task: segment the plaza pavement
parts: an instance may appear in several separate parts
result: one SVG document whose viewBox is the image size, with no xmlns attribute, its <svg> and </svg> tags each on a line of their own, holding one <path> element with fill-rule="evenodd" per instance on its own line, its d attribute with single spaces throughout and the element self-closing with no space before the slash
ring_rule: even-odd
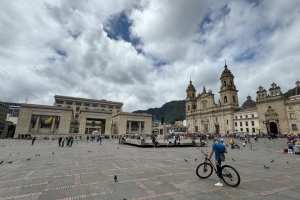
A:
<svg viewBox="0 0 300 200">
<path fill-rule="evenodd" d="M 0 166 L 0 200 L 13 199 L 27 200 L 32 199 L 44 200 L 57 199 L 63 200 L 78 199 L 106 199 L 115 200 L 122 199 L 143 200 L 152 199 L 159 200 L 218 199 L 300 199 L 300 156 L 276 153 L 278 149 L 282 149 L 286 141 L 285 139 L 279 139 L 274 142 L 266 139 L 259 139 L 259 143 L 253 143 L 252 151 L 248 145 L 240 150 L 226 148 L 230 151 L 226 156 L 226 164 L 234 166 L 241 175 L 241 183 L 238 188 L 222 187 L 214 187 L 218 177 L 214 174 L 209 178 L 204 180 L 197 178 L 195 171 L 197 165 L 203 161 L 199 148 L 192 147 L 178 148 L 142 148 L 125 145 L 119 145 L 117 140 L 113 141 L 103 141 L 102 145 L 95 143 L 75 143 L 73 147 L 58 147 L 57 142 L 38 141 L 32 146 L 30 140 L 0 140 L 0 160 L 4 161 Z M 263 164 L 268 165 L 271 169 L 264 169 Z M 118 176 L 118 181 L 114 183 L 114 175 Z M 204 152 L 212 147 L 203 147 Z M 269 162 L 274 159 L 274 163 Z M 14 161 L 10 164 L 6 162 Z"/>
</svg>

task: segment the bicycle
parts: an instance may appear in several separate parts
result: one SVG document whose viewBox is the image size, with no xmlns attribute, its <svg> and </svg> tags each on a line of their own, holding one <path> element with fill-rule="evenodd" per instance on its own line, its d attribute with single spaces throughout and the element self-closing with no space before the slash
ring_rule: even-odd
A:
<svg viewBox="0 0 300 200">
<path fill-rule="evenodd" d="M 221 168 L 221 177 L 225 184 L 231 187 L 237 187 L 240 183 L 240 176 L 236 169 L 229 165 L 223 165 Z M 206 154 L 201 150 L 205 157 L 205 161 L 199 165 L 196 169 L 196 173 L 199 178 L 204 179 L 205 179 L 211 176 L 214 168 L 215 173 L 217 173 L 217 170 L 211 159 L 207 159 L 208 155 Z M 237 178 L 236 182 L 233 181 Z"/>
</svg>

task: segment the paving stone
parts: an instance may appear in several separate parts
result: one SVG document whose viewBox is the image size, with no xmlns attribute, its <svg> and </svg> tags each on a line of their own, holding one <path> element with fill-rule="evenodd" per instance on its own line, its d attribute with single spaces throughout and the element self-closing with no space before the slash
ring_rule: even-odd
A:
<svg viewBox="0 0 300 200">
<path fill-rule="evenodd" d="M 149 199 L 171 200 L 184 199 L 293 199 L 299 199 L 300 173 L 298 167 L 300 163 L 300 156 L 275 153 L 286 143 L 286 140 L 269 141 L 261 138 L 258 143 L 253 143 L 253 149 L 258 149 L 252 152 L 249 145 L 241 150 L 230 149 L 224 164 L 231 165 L 240 173 L 242 183 L 236 188 L 231 188 L 227 186 L 220 188 L 213 186 L 219 180 L 215 173 L 207 179 L 199 179 L 195 172 L 196 168 L 204 159 L 199 149 L 191 147 L 185 148 L 141 148 L 118 144 L 118 141 L 103 141 L 103 145 L 92 143 L 87 144 L 83 142 L 68 148 L 61 148 L 57 146 L 57 142 L 37 141 L 33 147 L 29 140 L 0 140 L 1 152 L 6 152 L 3 156 L 4 163 L 0 167 L 0 198 L 17 199 L 58 199 L 63 200 L 72 199 L 130 199 L 134 200 Z M 211 147 L 200 148 L 205 151 L 210 151 Z M 113 178 L 116 173 L 118 181 L 114 182 Z M 264 169 L 263 165 L 268 165 L 271 169 Z M 13 164 L 8 164 L 7 160 L 13 160 Z M 30 162 L 25 160 L 31 156 Z M 2 144 L 8 144 L 5 148 Z M 34 156 L 38 153 L 42 156 Z M 274 159 L 274 163 L 269 162 Z M 225 143 L 229 142 L 225 139 Z"/>
</svg>

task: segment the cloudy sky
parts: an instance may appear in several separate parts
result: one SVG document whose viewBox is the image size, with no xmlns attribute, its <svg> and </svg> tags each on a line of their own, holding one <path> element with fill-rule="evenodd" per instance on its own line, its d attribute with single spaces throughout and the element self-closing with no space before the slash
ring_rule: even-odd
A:
<svg viewBox="0 0 300 200">
<path fill-rule="evenodd" d="M 220 76 L 224 68 L 224 59 L 234 75 L 241 105 L 248 94 L 255 100 L 257 88 L 261 85 L 268 90 L 272 82 L 278 83 L 284 92 L 295 86 L 295 82 L 300 78 L 300 0 L 275 1 L 271 0 L 260 1 L 256 0 L 233 1 L 167 0 L 52 0 L 46 1 L 28 0 L 24 1 L 10 0 L 1 0 L 0 15 L 0 101 L 24 102 L 28 95 L 28 103 L 45 104 L 54 104 L 54 94 L 124 102 L 123 111 L 131 111 L 161 106 L 168 101 L 185 99 L 187 86 L 191 77 L 197 92 L 202 92 L 203 85 L 215 93 L 215 102 L 219 102 Z"/>
</svg>

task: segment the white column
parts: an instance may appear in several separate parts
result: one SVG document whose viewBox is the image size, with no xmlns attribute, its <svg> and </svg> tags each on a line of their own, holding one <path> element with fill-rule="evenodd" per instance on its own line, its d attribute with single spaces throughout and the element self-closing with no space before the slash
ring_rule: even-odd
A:
<svg viewBox="0 0 300 200">
<path fill-rule="evenodd" d="M 141 122 L 139 122 L 139 128 L 138 133 L 140 136 L 141 132 Z"/>
<path fill-rule="evenodd" d="M 55 132 L 54 131 L 55 119 L 55 118 L 54 116 L 52 119 L 51 129 L 51 133 Z"/>
<path fill-rule="evenodd" d="M 37 116 L 37 120 L 35 126 L 35 130 L 34 128 L 35 132 L 38 132 L 39 128 L 40 120 L 40 116 Z"/>
<path fill-rule="evenodd" d="M 129 121 L 129 127 L 128 134 L 132 133 L 131 132 L 131 121 Z"/>
</svg>

